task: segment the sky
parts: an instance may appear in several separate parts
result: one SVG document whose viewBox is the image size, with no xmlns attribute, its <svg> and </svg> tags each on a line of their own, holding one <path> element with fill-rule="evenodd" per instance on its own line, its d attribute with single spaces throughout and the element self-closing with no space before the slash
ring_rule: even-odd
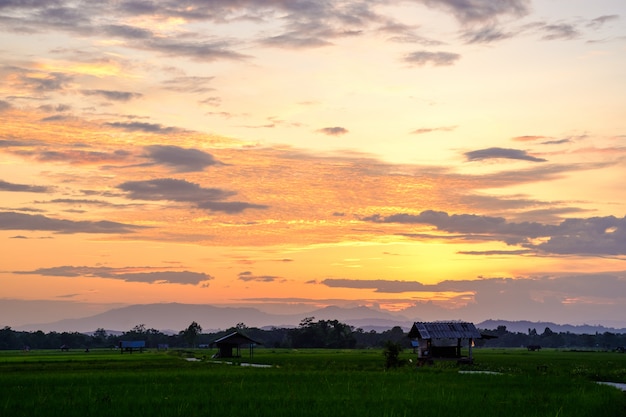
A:
<svg viewBox="0 0 626 417">
<path fill-rule="evenodd" d="M 0 0 L 0 303 L 46 301 L 39 313 L 50 320 L 64 311 L 100 312 L 114 305 L 176 303 L 253 306 L 266 311 L 301 311 L 327 306 L 367 306 L 421 320 L 549 320 L 557 323 L 626 325 L 626 3 L 622 0 L 336 0 Z M 8 324 L 19 323 L 20 317 L 3 317 Z"/>
</svg>

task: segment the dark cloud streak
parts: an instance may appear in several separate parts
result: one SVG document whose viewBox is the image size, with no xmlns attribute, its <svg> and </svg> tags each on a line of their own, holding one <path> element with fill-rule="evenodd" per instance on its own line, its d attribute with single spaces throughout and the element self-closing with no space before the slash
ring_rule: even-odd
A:
<svg viewBox="0 0 626 417">
<path fill-rule="evenodd" d="M 535 162 L 545 162 L 545 159 L 534 157 L 530 155 L 525 151 L 516 149 L 501 148 L 497 147 L 490 148 L 466 152 L 465 155 L 468 161 L 477 161 L 489 159 L 508 159 L 523 160 Z"/>
<path fill-rule="evenodd" d="M 146 157 L 153 160 L 156 164 L 164 164 L 172 167 L 178 172 L 188 172 L 201 171 L 210 166 L 217 165 L 221 165 L 220 161 L 215 160 L 212 155 L 197 149 L 187 149 L 171 145 L 151 145 L 146 147 L 148 153 Z"/>
<path fill-rule="evenodd" d="M 99 90 L 82 90 L 81 93 L 87 96 L 99 96 L 104 98 L 108 100 L 115 101 L 125 102 L 144 96 L 140 93 L 127 92 L 123 91 Z"/>
<path fill-rule="evenodd" d="M 220 201 L 236 194 L 235 192 L 225 190 L 216 188 L 204 188 L 196 184 L 183 180 L 167 178 L 142 181 L 130 181 L 119 185 L 118 188 L 128 193 L 128 198 L 137 200 L 160 201 L 164 200 L 194 204 L 198 208 L 228 213 L 232 214 L 241 212 L 247 209 L 264 209 L 268 206 L 254 204 L 243 202 L 238 202 Z"/>
<path fill-rule="evenodd" d="M 0 230 L 18 230 L 49 231 L 61 234 L 87 233 L 92 234 L 123 234 L 132 233 L 143 227 L 120 223 L 109 221 L 75 221 L 51 218 L 41 215 L 31 215 L 12 212 L 0 212 Z"/>
<path fill-rule="evenodd" d="M 420 66 L 423 66 L 427 64 L 431 64 L 434 66 L 448 66 L 452 65 L 461 58 L 461 55 L 449 52 L 444 52 L 416 51 L 407 55 L 403 58 L 404 62 Z"/>
<path fill-rule="evenodd" d="M 71 278 L 80 277 L 92 278 L 115 279 L 122 280 L 128 282 L 136 282 L 156 284 L 162 284 L 167 283 L 171 284 L 196 285 L 213 279 L 213 277 L 204 273 L 200 273 L 188 271 L 149 271 L 156 268 L 139 267 L 119 268 L 104 267 L 70 266 L 61 266 L 57 267 L 44 268 L 28 271 L 13 271 L 14 274 L 29 275 L 36 275 L 58 277 L 67 277 Z M 147 269 L 149 272 L 131 272 L 139 269 Z"/>
<path fill-rule="evenodd" d="M 1 180 L 0 181 L 0 191 L 19 192 L 42 193 L 46 193 L 52 190 L 50 187 L 43 186 L 39 186 L 20 184 L 11 183 Z"/>
</svg>

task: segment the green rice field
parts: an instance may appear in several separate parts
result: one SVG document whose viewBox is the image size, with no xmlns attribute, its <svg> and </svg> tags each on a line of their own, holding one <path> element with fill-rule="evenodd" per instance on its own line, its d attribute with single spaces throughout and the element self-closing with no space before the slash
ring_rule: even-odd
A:
<svg viewBox="0 0 626 417">
<path fill-rule="evenodd" d="M 116 350 L 69 351 L 0 351 L 0 416 L 90 417 L 95 416 L 273 416 L 476 416 L 626 416 L 626 392 L 594 381 L 626 382 L 626 354 L 607 352 L 583 352 L 548 350 L 534 352 L 518 349 L 474 349 L 474 365 L 458 365 L 454 362 L 436 362 L 433 366 L 415 367 L 415 355 L 405 350 L 401 355 L 407 366 L 386 370 L 382 350 L 305 350 L 255 349 L 253 358 L 249 358 L 247 350 L 242 352 L 244 356 L 230 363 L 217 362 L 211 359 L 212 350 L 152 351 L 122 355 Z M 240 366 L 240 362 L 269 365 L 268 367 Z"/>
</svg>

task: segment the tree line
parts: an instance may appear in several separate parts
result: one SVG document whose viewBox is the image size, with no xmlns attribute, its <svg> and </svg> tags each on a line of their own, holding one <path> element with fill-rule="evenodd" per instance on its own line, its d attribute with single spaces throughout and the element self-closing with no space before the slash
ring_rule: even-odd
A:
<svg viewBox="0 0 626 417">
<path fill-rule="evenodd" d="M 144 340 L 148 348 L 166 347 L 173 348 L 186 348 L 209 347 L 212 342 L 235 331 L 239 331 L 267 348 L 332 348 L 336 349 L 369 348 L 383 348 L 390 342 L 395 343 L 404 348 L 410 348 L 411 344 L 406 332 L 399 326 L 380 332 L 362 330 L 336 320 L 317 320 L 313 317 L 305 317 L 296 328 L 279 328 L 263 329 L 247 326 L 243 323 L 222 331 L 203 333 L 200 325 L 194 321 L 186 328 L 175 334 L 167 334 L 141 324 L 134 326 L 131 330 L 121 333 L 110 333 L 101 328 L 90 334 L 75 332 L 53 332 L 45 333 L 41 331 L 30 332 L 14 330 L 7 326 L 0 330 L 0 350 L 37 349 L 59 349 L 63 346 L 71 349 L 116 348 L 122 340 Z M 533 345 L 548 348 L 571 348 L 612 350 L 626 346 L 626 334 L 621 334 L 608 332 L 592 334 L 556 333 L 547 328 L 540 333 L 535 329 L 530 329 L 525 333 L 508 331 L 504 325 L 497 328 L 480 331 L 495 338 L 476 340 L 477 347 L 522 347 Z"/>
</svg>

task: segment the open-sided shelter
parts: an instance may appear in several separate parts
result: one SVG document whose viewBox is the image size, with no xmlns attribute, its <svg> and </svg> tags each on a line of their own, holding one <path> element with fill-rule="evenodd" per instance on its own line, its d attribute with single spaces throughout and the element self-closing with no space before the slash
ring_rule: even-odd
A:
<svg viewBox="0 0 626 417">
<path fill-rule="evenodd" d="M 460 361 L 473 361 L 472 352 L 472 348 L 475 340 L 482 337 L 481 333 L 477 330 L 473 323 L 465 322 L 415 322 L 412 327 L 408 335 L 412 340 L 413 345 L 418 354 L 418 358 L 421 362 L 430 361 L 437 358 L 456 359 Z M 468 341 L 469 357 L 464 359 L 461 354 L 462 345 L 464 340 Z"/>
<path fill-rule="evenodd" d="M 249 346 L 249 354 L 251 358 L 253 355 L 253 347 L 260 343 L 237 331 L 235 331 L 212 342 L 211 345 L 217 346 L 218 352 L 214 357 L 229 358 L 241 356 L 241 346 Z"/>
</svg>

